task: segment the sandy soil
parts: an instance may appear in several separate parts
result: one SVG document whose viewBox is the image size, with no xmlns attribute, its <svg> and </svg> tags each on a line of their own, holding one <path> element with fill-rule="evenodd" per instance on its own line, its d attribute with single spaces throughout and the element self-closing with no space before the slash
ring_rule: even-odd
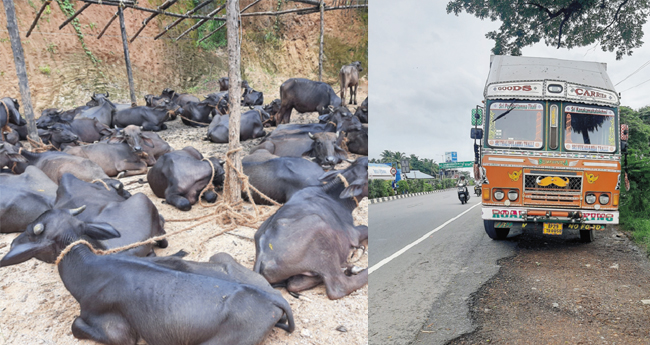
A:
<svg viewBox="0 0 650 345">
<path fill-rule="evenodd" d="M 453 345 L 469 344 L 650 344 L 650 306 L 641 301 L 650 299 L 650 263 L 646 255 L 614 227 L 602 232 L 597 232 L 595 241 L 587 245 L 577 241 L 536 236 L 527 233 L 512 240 L 519 242 L 519 253 L 513 257 L 502 260 L 500 272 L 474 295 L 470 308 L 472 316 L 478 325 L 477 331 L 448 343 Z"/>
<path fill-rule="evenodd" d="M 22 264 L 0 269 L 0 344 L 95 344 L 90 341 L 79 341 L 72 336 L 70 326 L 75 317 L 79 315 L 78 304 L 61 283 L 56 266 L 35 260 L 31 260 Z M 296 330 L 292 335 L 275 328 L 262 344 L 367 344 L 368 291 L 367 286 L 340 300 L 332 301 L 327 298 L 323 285 L 303 293 L 300 299 L 293 298 L 283 290 L 283 296 L 291 305 L 296 323 Z M 207 261 L 209 257 L 218 252 L 227 252 L 246 267 L 253 268 L 255 252 L 253 238 L 256 228 L 240 227 L 228 233 L 216 237 L 212 234 L 220 231 L 219 226 L 209 223 L 169 238 L 169 248 L 156 250 L 158 256 L 173 254 L 182 249 L 189 253 L 186 260 Z M 204 156 L 216 155 L 222 158 L 227 149 L 227 144 L 216 144 L 201 140 L 206 136 L 207 128 L 188 128 L 177 120 L 168 124 L 169 129 L 158 133 L 177 150 L 189 145 L 195 146 Z M 179 211 L 154 195 L 147 184 L 130 183 L 147 176 L 136 176 L 122 179 L 132 194 L 142 192 L 151 199 L 166 219 L 184 219 L 212 213 L 214 208 L 204 208 L 197 204 L 188 212 Z M 368 202 L 365 198 L 354 213 L 355 223 L 367 225 Z M 5 255 L 17 234 L 0 234 L 0 255 Z M 297 114 L 293 111 L 292 122 L 299 123 L 317 122 L 317 113 Z M 167 222 L 164 229 L 168 232 L 187 227 L 192 223 Z M 243 143 L 245 153 L 259 143 L 261 138 Z M 368 267 L 367 253 L 355 264 L 361 267 Z M 363 100 L 368 94 L 360 88 L 358 99 Z M 349 164 L 345 161 L 336 168 L 344 168 Z M 354 159 L 357 155 L 349 155 Z M 269 208 L 275 210 L 278 206 Z"/>
</svg>

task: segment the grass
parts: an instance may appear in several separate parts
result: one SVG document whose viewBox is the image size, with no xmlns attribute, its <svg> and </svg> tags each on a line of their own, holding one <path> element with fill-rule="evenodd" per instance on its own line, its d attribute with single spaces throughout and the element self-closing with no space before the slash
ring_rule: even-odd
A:
<svg viewBox="0 0 650 345">
<path fill-rule="evenodd" d="M 51 71 L 51 68 L 47 65 L 43 65 L 45 66 L 39 66 L 39 69 L 41 73 L 46 75 L 50 75 Z"/>
</svg>

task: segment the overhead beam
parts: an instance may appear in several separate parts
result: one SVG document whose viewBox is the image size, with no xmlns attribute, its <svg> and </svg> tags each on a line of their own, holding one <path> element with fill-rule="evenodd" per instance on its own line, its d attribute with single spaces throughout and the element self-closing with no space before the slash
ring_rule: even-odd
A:
<svg viewBox="0 0 650 345">
<path fill-rule="evenodd" d="M 100 39 L 104 34 L 109 27 L 116 18 L 118 17 L 119 11 L 114 14 L 104 28 L 100 33 L 97 38 L 98 39 Z"/>
<path fill-rule="evenodd" d="M 242 17 L 255 16 L 261 16 L 268 15 L 275 16 L 292 13 L 297 13 L 298 15 L 302 15 L 320 12 L 320 7 L 315 7 L 313 8 L 307 8 L 295 9 L 273 12 L 257 12 L 251 13 L 241 14 Z M 341 6 L 333 7 L 325 7 L 324 11 L 340 10 L 347 9 L 362 8 L 366 8 L 369 6 L 366 4 L 362 5 Z"/>
<path fill-rule="evenodd" d="M 144 20 L 143 23 L 142 27 L 137 31 L 131 39 L 130 42 L 131 43 L 136 39 L 150 21 L 160 14 L 161 13 L 154 13 L 149 17 Z M 168 0 L 157 8 L 160 10 L 165 10 L 172 6 L 173 4 L 177 2 L 177 0 Z"/>
<path fill-rule="evenodd" d="M 38 21 L 40 17 L 44 11 L 51 2 L 53 0 L 48 0 L 44 2 L 44 3 L 37 14 L 36 17 L 32 23 L 27 33 L 26 32 L 26 37 L 29 37 L 33 29 L 35 28 Z"/>
<path fill-rule="evenodd" d="M 86 9 L 92 4 L 89 3 L 85 3 L 83 6 L 70 17 L 63 22 L 59 27 L 59 31 L 60 30 L 73 20 Z"/>
<path fill-rule="evenodd" d="M 152 13 L 156 13 L 172 17 L 187 19 L 203 19 L 219 21 L 225 21 L 225 18 L 216 17 L 198 16 L 191 16 L 164 11 L 151 9 L 138 6 L 127 3 L 120 3 L 119 1 L 107 0 L 100 1 L 98 0 L 80 0 L 86 3 L 97 4 L 119 7 L 122 6 L 126 8 L 130 8 L 146 12 Z"/>
<path fill-rule="evenodd" d="M 175 41 L 177 41 L 181 38 L 188 34 L 190 32 L 196 29 L 205 23 L 208 20 L 200 20 L 194 25 L 188 29 L 176 38 Z M 226 5 L 227 4 L 224 4 L 208 14 L 209 17 L 216 16 L 220 10 L 221 11 Z"/>
<path fill-rule="evenodd" d="M 168 26 L 166 26 L 164 30 L 154 37 L 154 41 L 158 39 L 167 32 L 178 24 L 186 18 L 181 18 L 179 19 L 178 19 Z M 198 10 L 204 7 L 210 3 L 214 1 L 215 0 L 208 0 L 201 3 L 198 5 L 193 9 L 186 12 L 185 15 L 190 15 L 194 13 Z"/>
</svg>

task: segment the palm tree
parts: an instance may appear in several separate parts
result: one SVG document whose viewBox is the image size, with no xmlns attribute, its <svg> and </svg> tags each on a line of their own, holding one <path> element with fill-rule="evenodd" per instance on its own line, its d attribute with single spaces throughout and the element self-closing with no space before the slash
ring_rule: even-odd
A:
<svg viewBox="0 0 650 345">
<path fill-rule="evenodd" d="M 384 150 L 381 154 L 381 162 L 385 163 L 389 163 L 394 161 L 394 153 L 388 150 Z"/>
</svg>

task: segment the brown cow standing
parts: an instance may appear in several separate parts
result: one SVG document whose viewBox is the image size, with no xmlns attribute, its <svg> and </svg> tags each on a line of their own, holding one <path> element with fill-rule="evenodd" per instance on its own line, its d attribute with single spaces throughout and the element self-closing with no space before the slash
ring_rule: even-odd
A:
<svg viewBox="0 0 650 345">
<path fill-rule="evenodd" d="M 350 99 L 349 104 L 357 105 L 356 97 L 359 79 L 359 72 L 363 71 L 361 64 L 358 60 L 348 65 L 343 66 L 340 71 L 339 75 L 339 79 L 341 88 L 340 93 L 340 97 L 343 105 L 345 101 L 346 90 L 349 86 L 350 90 Z"/>
</svg>

